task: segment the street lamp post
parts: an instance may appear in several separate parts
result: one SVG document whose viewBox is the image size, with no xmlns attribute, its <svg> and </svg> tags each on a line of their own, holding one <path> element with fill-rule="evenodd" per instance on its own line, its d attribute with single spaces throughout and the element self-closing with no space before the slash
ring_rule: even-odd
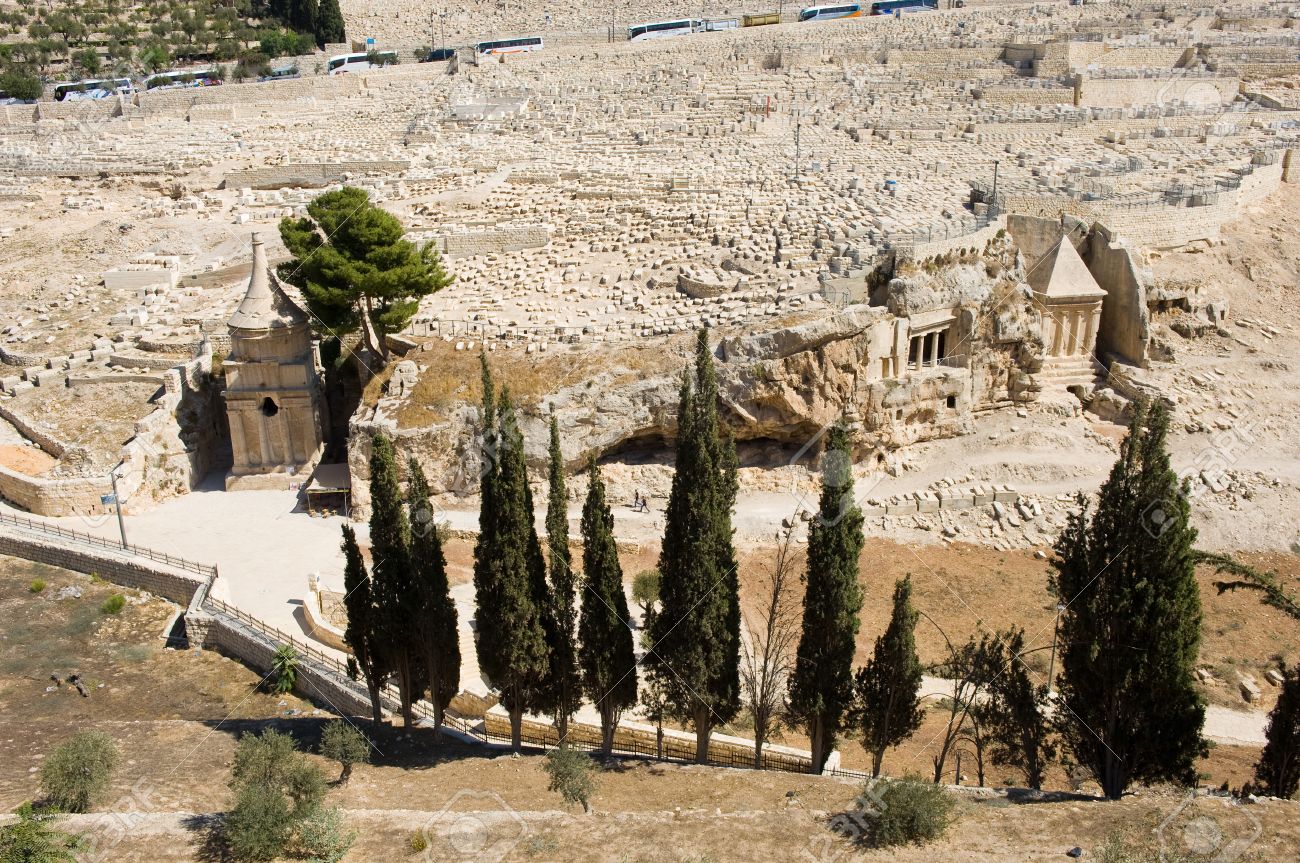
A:
<svg viewBox="0 0 1300 863">
<path fill-rule="evenodd" d="M 993 183 L 990 206 L 990 216 L 996 216 L 997 204 L 997 196 L 998 176 L 1000 160 L 995 160 L 993 178 Z"/>
<path fill-rule="evenodd" d="M 1049 661 L 1049 668 L 1047 682 L 1049 695 L 1053 692 L 1054 680 L 1054 666 L 1059 628 L 1060 615 L 1065 610 L 1066 605 L 1058 603 L 1056 607 L 1056 615 L 1054 629 L 1052 648 Z"/>
<path fill-rule="evenodd" d="M 128 546 L 122 510 L 122 505 L 118 488 L 118 471 L 125 462 L 120 462 L 110 473 L 110 477 L 113 493 L 113 497 L 121 539 L 121 545 L 125 550 Z"/>
</svg>

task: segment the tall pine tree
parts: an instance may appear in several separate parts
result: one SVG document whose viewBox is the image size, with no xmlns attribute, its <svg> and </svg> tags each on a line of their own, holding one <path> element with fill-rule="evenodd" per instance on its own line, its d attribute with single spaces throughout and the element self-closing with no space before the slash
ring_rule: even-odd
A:
<svg viewBox="0 0 1300 863">
<path fill-rule="evenodd" d="M 566 739 L 569 720 L 580 706 L 581 682 L 577 656 L 576 632 L 577 620 L 575 579 L 571 564 L 569 542 L 565 474 L 557 421 L 552 411 L 550 426 L 550 443 L 548 463 L 548 500 L 545 524 L 547 533 L 548 568 L 554 626 L 552 630 L 554 637 L 550 647 L 551 666 L 550 679 L 554 715 L 560 740 Z"/>
<path fill-rule="evenodd" d="M 342 527 L 342 548 L 345 559 L 344 584 L 344 603 L 347 613 L 347 624 L 344 639 L 351 650 L 357 672 L 364 678 L 372 708 L 372 718 L 377 723 L 383 720 L 380 693 L 387 670 L 384 664 L 378 627 L 378 611 L 375 605 L 370 579 L 352 527 L 345 523 Z"/>
<path fill-rule="evenodd" d="M 588 467 L 590 482 L 582 516 L 584 592 L 579 625 L 581 665 L 585 690 L 600 714 L 603 750 L 608 754 L 612 748 L 614 733 L 622 712 L 637 702 L 636 662 L 630 618 L 613 531 L 613 517 L 605 496 L 605 489 L 598 466 L 593 456 Z"/>
<path fill-rule="evenodd" d="M 914 631 L 919 615 L 911 602 L 911 580 L 909 575 L 895 584 L 891 617 L 884 633 L 876 640 L 872 656 L 855 676 L 854 722 L 862 733 L 862 745 L 872 757 L 872 777 L 879 777 L 885 751 L 907 739 L 919 728 L 924 716 L 919 694 L 922 680 L 922 666 L 916 652 Z"/>
<path fill-rule="evenodd" d="M 1074 761 L 1092 773 L 1109 799 L 1118 799 L 1132 782 L 1195 782 L 1195 761 L 1208 751 L 1201 734 L 1206 706 L 1194 683 L 1193 673 L 1199 645 L 1202 613 L 1191 548 L 1197 532 L 1190 526 L 1188 497 L 1171 468 L 1165 444 L 1169 421 L 1165 406 L 1138 404 L 1115 466 L 1101 488 L 1095 512 L 1080 497 L 1080 509 L 1070 517 L 1056 544 L 1055 585 L 1065 609 L 1060 624 L 1062 682 L 1058 693 L 1066 709 L 1056 711 L 1061 736 Z"/>
<path fill-rule="evenodd" d="M 718 389 L 707 327 L 698 333 L 693 378 L 685 373 L 680 394 L 675 471 L 666 510 L 666 526 L 659 563 L 661 578 L 660 605 L 650 629 L 651 650 L 646 659 L 648 670 L 666 695 L 668 714 L 691 724 L 697 736 L 696 760 L 707 763 L 710 736 L 715 725 L 729 722 L 740 710 L 739 647 L 740 616 L 737 565 L 733 543 L 732 515 L 737 489 L 737 466 L 734 442 L 720 427 L 717 414 Z"/>
<path fill-rule="evenodd" d="M 536 704 L 536 694 L 549 670 L 546 637 L 536 600 L 536 584 L 545 582 L 545 565 L 537 540 L 523 454 L 523 441 L 506 391 L 493 406 L 493 385 L 485 356 L 483 360 L 484 429 L 479 540 L 475 548 L 474 579 L 476 597 L 477 656 L 482 673 L 499 694 L 510 715 L 513 748 L 521 747 L 522 715 Z"/>
<path fill-rule="evenodd" d="M 404 725 L 411 726 L 414 722 L 411 705 L 423 689 L 422 666 L 415 637 L 415 597 L 409 553 L 410 529 L 403 497 L 399 488 L 394 449 L 388 437 L 376 433 L 372 439 L 370 488 L 371 502 L 370 533 L 374 597 L 377 610 L 377 644 L 385 657 L 385 663 L 397 677 Z"/>
<path fill-rule="evenodd" d="M 812 773 L 822 771 L 841 731 L 853 698 L 853 676 L 852 667 L 862 596 L 858 581 L 858 559 L 864 543 L 862 514 L 853 497 L 854 488 L 847 430 L 839 423 L 828 431 L 826 448 L 822 457 L 822 488 L 818 515 L 811 521 L 808 545 L 806 587 L 803 608 L 803 626 L 790 688 L 790 711 L 802 724 L 811 739 Z"/>
<path fill-rule="evenodd" d="M 444 711 L 459 690 L 461 660 L 458 637 L 458 614 L 451 596 L 439 527 L 433 520 L 430 507 L 428 482 L 418 461 L 411 457 L 408 462 L 408 511 L 411 528 L 410 558 L 415 596 L 415 634 L 420 650 L 419 657 L 423 665 L 423 673 L 434 709 L 435 736 L 440 733 Z"/>
</svg>

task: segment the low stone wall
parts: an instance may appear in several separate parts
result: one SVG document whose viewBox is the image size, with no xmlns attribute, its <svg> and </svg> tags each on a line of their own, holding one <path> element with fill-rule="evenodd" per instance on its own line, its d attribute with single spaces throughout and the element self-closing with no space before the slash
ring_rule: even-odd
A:
<svg viewBox="0 0 1300 863">
<path fill-rule="evenodd" d="M 371 161 L 348 161 L 332 163 L 305 163 L 268 166 L 229 173 L 224 179 L 223 187 L 229 189 L 274 189 L 300 187 L 312 188 L 321 187 L 344 180 L 346 175 L 367 175 L 400 173 L 409 169 L 411 162 L 403 160 L 375 160 Z"/>
<path fill-rule="evenodd" d="M 0 497 L 30 512 L 48 516 L 102 516 L 112 509 L 101 503 L 101 497 L 112 492 L 111 482 L 107 477 L 73 478 L 54 478 L 34 477 L 0 466 Z"/>
<path fill-rule="evenodd" d="M 649 725 L 624 721 L 619 723 L 614 735 L 614 748 L 651 755 L 657 753 L 657 729 Z M 710 741 L 710 761 L 717 764 L 730 765 L 753 763 L 753 742 L 714 734 Z M 664 728 L 663 754 L 666 758 L 694 761 L 696 740 L 694 734 L 673 729 Z M 526 716 L 523 720 L 523 737 L 530 743 L 537 745 L 559 746 L 558 729 L 549 721 Z M 599 747 L 602 743 L 600 726 L 574 720 L 569 723 L 567 739 L 581 746 Z M 508 712 L 498 704 L 484 714 L 484 728 L 490 736 L 509 738 L 511 731 Z M 807 752 L 771 745 L 765 747 L 764 752 L 785 764 L 798 765 L 806 771 L 811 759 Z"/>
<path fill-rule="evenodd" d="M 351 653 L 351 647 L 346 643 L 344 631 L 333 625 L 326 619 L 321 609 L 321 595 L 314 587 L 309 589 L 303 601 L 304 627 L 309 637 L 328 646 L 346 653 Z"/>
<path fill-rule="evenodd" d="M 170 567 L 106 548 L 101 551 L 87 547 L 80 548 L 59 544 L 51 540 L 25 535 L 0 521 L 0 554 L 22 558 L 69 570 L 98 576 L 113 583 L 148 592 L 187 607 L 207 580 L 196 573 L 192 576 L 182 575 Z"/>
<path fill-rule="evenodd" d="M 452 257 L 461 257 L 484 254 L 509 252 L 544 247 L 550 242 L 549 229 L 544 225 L 526 225 L 470 231 L 434 236 L 431 240 L 441 254 Z"/>
<path fill-rule="evenodd" d="M 187 627 L 190 632 L 201 630 L 203 634 L 201 646 L 205 649 L 215 649 L 238 660 L 261 674 L 269 674 L 273 668 L 275 651 L 278 646 L 269 637 L 248 627 L 226 614 L 202 613 L 187 615 Z M 326 707 L 344 715 L 371 715 L 371 706 L 363 686 L 339 677 L 309 661 L 299 661 L 295 691 L 307 698 L 318 701 Z M 191 626 L 191 619 L 197 620 L 198 626 Z"/>
</svg>

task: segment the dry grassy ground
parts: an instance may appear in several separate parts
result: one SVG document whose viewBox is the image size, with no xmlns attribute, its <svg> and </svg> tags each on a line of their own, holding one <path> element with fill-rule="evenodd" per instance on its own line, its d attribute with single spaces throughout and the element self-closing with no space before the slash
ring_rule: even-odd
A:
<svg viewBox="0 0 1300 863">
<path fill-rule="evenodd" d="M 366 727 L 378 749 L 374 764 L 359 767 L 348 785 L 329 791 L 330 802 L 344 807 L 360 836 L 347 861 L 464 859 L 465 845 L 451 845 L 441 830 L 447 825 L 488 824 L 481 841 L 502 860 L 671 862 L 781 859 L 1015 861 L 1060 859 L 1073 845 L 1095 850 L 1112 830 L 1156 849 L 1161 835 L 1181 842 L 1185 824 L 1208 816 L 1226 836 L 1252 838 L 1242 861 L 1293 861 L 1300 853 L 1300 804 L 1273 802 L 1231 809 L 1210 798 L 1188 805 L 1175 789 L 1145 789 L 1117 804 L 1076 797 L 1020 806 L 1003 795 L 962 794 L 957 821 L 945 837 L 931 847 L 866 852 L 829 829 L 827 819 L 850 806 L 857 790 L 852 783 L 818 777 L 636 762 L 612 762 L 600 771 L 591 817 L 568 810 L 547 788 L 539 756 L 511 757 L 472 746 L 433 742 L 429 731 Z M 46 752 L 79 729 L 98 728 L 113 736 L 124 757 L 99 818 L 81 816 L 66 822 L 110 850 L 104 859 L 168 862 L 212 859 L 203 814 L 221 812 L 228 803 L 227 776 L 238 733 L 270 726 L 286 729 L 311 749 L 328 715 L 293 697 L 281 698 L 257 691 L 258 675 L 212 652 L 194 653 L 165 649 L 162 634 L 175 608 L 159 599 L 133 597 L 119 616 L 104 615 L 98 606 L 118 589 L 80 575 L 8 558 L 0 563 L 0 809 L 7 811 L 38 794 L 36 772 Z M 1002 600 L 1006 616 L 1035 607 L 1029 588 L 1044 577 L 1043 564 L 1030 556 L 963 549 L 924 549 L 928 566 L 952 570 L 965 560 L 957 586 L 972 618 L 1002 625 L 979 583 L 1025 579 L 1024 601 Z M 868 602 L 862 645 L 883 626 L 882 598 L 893 575 L 911 569 L 901 549 L 872 548 L 877 563 L 866 578 Z M 934 713 L 913 741 L 886 757 L 889 773 L 926 772 L 940 718 Z M 1217 747 L 1202 768 L 1217 782 L 1244 780 L 1258 752 L 1247 747 Z M 50 672 L 80 672 L 92 688 L 88 699 L 64 687 L 48 692 Z M 941 596 L 952 594 L 937 577 L 926 583 L 918 577 L 918 602 L 942 608 Z M 1244 596 L 1238 611 L 1267 632 L 1281 631 L 1259 615 L 1258 600 Z M 642 550 L 623 559 L 629 574 L 653 563 L 653 550 Z M 428 858 L 409 849 L 414 833 L 433 837 Z M 83 590 L 79 599 L 55 599 L 60 588 L 71 585 Z M 863 764 L 860 747 L 843 747 L 848 764 Z M 48 583 L 39 595 L 28 588 L 36 577 Z M 453 549 L 452 559 L 464 567 L 467 551 Z M 936 650 L 934 638 L 922 638 L 923 653 Z M 1207 597 L 1212 631 L 1217 600 Z M 1014 778 L 992 770 L 990 784 Z M 1250 650 L 1273 650 L 1273 642 L 1264 640 Z M 1065 775 L 1053 775 L 1051 784 L 1065 788 Z"/>
</svg>

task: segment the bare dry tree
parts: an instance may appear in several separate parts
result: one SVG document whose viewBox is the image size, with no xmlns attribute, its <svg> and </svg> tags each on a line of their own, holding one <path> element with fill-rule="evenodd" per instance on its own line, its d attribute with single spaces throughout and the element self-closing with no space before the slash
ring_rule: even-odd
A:
<svg viewBox="0 0 1300 863">
<path fill-rule="evenodd" d="M 782 529 L 777 532 L 776 557 L 771 567 L 765 568 L 762 589 L 763 603 L 755 613 L 744 615 L 744 648 L 741 652 L 740 672 L 745 706 L 753 719 L 754 735 L 754 767 L 762 769 L 762 750 L 768 739 L 779 730 L 785 702 L 788 679 L 793 670 L 799 634 L 800 607 L 793 587 L 798 578 L 800 553 L 792 541 L 796 519 L 784 519 Z"/>
</svg>

